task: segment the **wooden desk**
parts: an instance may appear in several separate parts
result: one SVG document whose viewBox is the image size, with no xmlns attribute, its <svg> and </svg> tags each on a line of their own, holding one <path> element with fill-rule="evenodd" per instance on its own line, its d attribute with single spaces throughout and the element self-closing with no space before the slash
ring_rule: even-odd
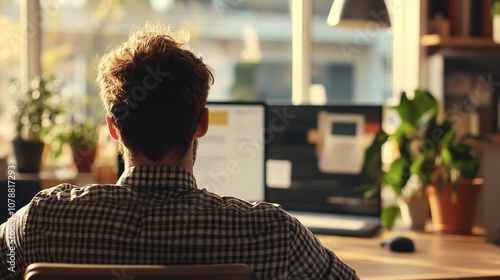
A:
<svg viewBox="0 0 500 280">
<path fill-rule="evenodd" d="M 317 235 L 325 247 L 332 249 L 341 259 L 355 269 L 359 277 L 363 280 L 382 279 L 386 280 L 393 279 L 447 279 L 468 278 L 475 279 L 475 277 L 495 276 L 499 277 L 486 279 L 500 279 L 500 247 L 486 242 L 484 236 L 464 236 L 408 231 L 396 231 L 394 232 L 383 232 L 379 236 L 371 238 L 363 238 Z M 397 235 L 401 235 L 411 238 L 415 244 L 416 251 L 412 253 L 396 253 L 380 246 L 381 241 Z"/>
</svg>

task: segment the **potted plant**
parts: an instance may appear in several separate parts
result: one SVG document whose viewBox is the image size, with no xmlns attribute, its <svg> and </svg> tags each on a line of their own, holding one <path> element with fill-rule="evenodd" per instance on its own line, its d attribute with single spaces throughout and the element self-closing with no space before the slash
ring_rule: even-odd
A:
<svg viewBox="0 0 500 280">
<path fill-rule="evenodd" d="M 378 133 L 370 147 L 366 150 L 365 159 L 365 164 L 370 164 L 374 158 L 380 156 L 381 147 L 386 143 L 391 143 L 394 148 L 394 157 L 386 169 L 382 170 L 379 175 L 379 183 L 390 188 L 396 195 L 400 203 L 384 209 L 382 217 L 386 227 L 391 229 L 399 213 L 422 214 L 422 219 L 418 222 L 413 215 L 410 224 L 413 229 L 423 229 L 429 213 L 426 195 L 426 189 L 435 187 L 438 191 L 433 194 L 441 194 L 447 198 L 452 199 L 457 195 L 456 191 L 460 181 L 471 181 L 477 174 L 479 167 L 479 158 L 472 147 L 457 140 L 451 121 L 446 120 L 439 122 L 439 104 L 430 92 L 419 90 L 415 90 L 413 99 L 409 99 L 407 94 L 403 92 L 398 105 L 389 107 L 389 110 L 395 110 L 400 120 L 399 126 L 391 133 L 382 130 Z M 447 194 L 441 191 L 448 185 L 455 186 L 454 190 Z M 415 201 L 422 207 L 416 210 L 412 208 Z M 431 207 L 434 223 L 436 215 Z"/>
<path fill-rule="evenodd" d="M 472 146 L 466 144 L 456 139 L 456 134 L 450 122 L 445 121 L 442 126 L 443 136 L 442 141 L 437 145 L 435 150 L 424 155 L 433 169 L 429 183 L 426 189 L 430 204 L 434 229 L 440 232 L 458 234 L 470 234 L 473 226 L 476 207 L 482 184 L 482 180 L 476 177 L 479 167 L 479 156 Z M 417 171 L 428 169 L 423 162 L 421 166 L 417 166 Z"/>
<path fill-rule="evenodd" d="M 18 171 L 24 173 L 38 173 L 40 169 L 42 154 L 45 143 L 49 141 L 50 135 L 53 128 L 61 122 L 60 116 L 64 113 L 64 107 L 60 95 L 60 82 L 52 75 L 43 75 L 32 80 L 28 87 L 24 90 L 21 97 L 16 103 L 14 110 L 14 116 L 16 135 L 12 142 Z M 13 81 L 13 87 L 17 90 L 21 88 L 17 81 Z"/>
<path fill-rule="evenodd" d="M 58 138 L 58 147 L 56 150 L 56 156 L 62 152 L 62 146 L 67 145 L 71 148 L 74 163 L 76 166 L 79 172 L 91 172 L 91 168 L 95 158 L 98 144 L 98 128 L 95 122 L 91 119 L 87 119 L 87 120 L 80 122 L 73 121 L 66 126 L 60 134 Z"/>
</svg>

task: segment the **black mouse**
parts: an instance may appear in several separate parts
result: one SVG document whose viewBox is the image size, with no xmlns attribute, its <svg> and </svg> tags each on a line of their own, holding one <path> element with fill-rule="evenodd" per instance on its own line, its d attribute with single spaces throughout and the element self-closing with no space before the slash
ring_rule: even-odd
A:
<svg viewBox="0 0 500 280">
<path fill-rule="evenodd" d="M 414 244 L 412 240 L 406 237 L 401 236 L 397 236 L 389 239 L 381 243 L 382 248 L 383 247 L 387 246 L 391 251 L 396 252 L 414 252 L 415 248 Z"/>
</svg>

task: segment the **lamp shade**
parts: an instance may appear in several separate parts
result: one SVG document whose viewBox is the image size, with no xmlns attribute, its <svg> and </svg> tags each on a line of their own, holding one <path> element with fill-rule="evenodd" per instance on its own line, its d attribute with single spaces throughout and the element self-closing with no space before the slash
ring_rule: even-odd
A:
<svg viewBox="0 0 500 280">
<path fill-rule="evenodd" d="M 390 27 L 390 23 L 389 14 L 386 6 L 384 0 L 334 0 L 328 17 L 327 22 L 330 26 L 340 26 L 363 27 L 369 22 L 373 23 L 373 22 L 377 23 L 380 27 Z"/>
</svg>

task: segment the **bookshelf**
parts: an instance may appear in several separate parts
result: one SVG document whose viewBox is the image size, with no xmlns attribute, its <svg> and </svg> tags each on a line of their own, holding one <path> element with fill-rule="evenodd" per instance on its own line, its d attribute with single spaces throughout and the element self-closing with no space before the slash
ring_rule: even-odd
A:
<svg viewBox="0 0 500 280">
<path fill-rule="evenodd" d="M 426 86 L 440 101 L 446 116 L 454 120 L 461 135 L 470 134 L 478 135 L 494 134 L 499 132 L 499 112 L 500 76 L 500 45 L 495 43 L 492 38 L 492 24 L 491 7 L 494 0 L 421 0 L 421 28 L 420 41 L 423 70 L 421 79 L 425 81 Z"/>
<path fill-rule="evenodd" d="M 473 37 L 491 37 L 492 33 L 492 19 L 491 14 L 492 0 L 439 0 L 430 2 L 428 3 L 432 3 L 429 10 L 429 15 L 438 13 L 442 13 L 441 9 L 443 9 L 445 14 L 448 16 L 450 28 L 450 36 Z M 445 4 L 439 4 L 440 2 Z"/>
<path fill-rule="evenodd" d="M 427 34 L 421 36 L 420 42 L 422 46 L 427 47 L 440 47 L 469 48 L 498 48 L 500 51 L 500 44 L 495 43 L 492 39 L 493 38 L 483 37 L 443 37 L 437 34 Z"/>
<path fill-rule="evenodd" d="M 422 47 L 426 48 L 427 54 L 433 54 L 443 48 L 464 49 L 476 50 L 487 49 L 500 50 L 500 44 L 495 43 L 492 38 L 492 28 L 493 24 L 492 20 L 491 9 L 494 0 L 422 0 L 421 9 L 421 34 L 420 43 Z"/>
</svg>

